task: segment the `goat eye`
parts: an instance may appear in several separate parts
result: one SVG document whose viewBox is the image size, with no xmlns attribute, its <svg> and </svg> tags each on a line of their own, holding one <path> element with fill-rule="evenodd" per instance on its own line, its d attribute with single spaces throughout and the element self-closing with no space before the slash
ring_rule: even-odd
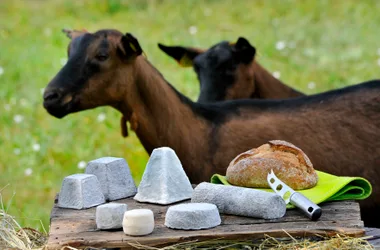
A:
<svg viewBox="0 0 380 250">
<path fill-rule="evenodd" d="M 98 54 L 97 56 L 96 54 L 96 59 L 99 61 L 104 61 L 108 59 L 108 55 L 106 54 Z"/>
</svg>

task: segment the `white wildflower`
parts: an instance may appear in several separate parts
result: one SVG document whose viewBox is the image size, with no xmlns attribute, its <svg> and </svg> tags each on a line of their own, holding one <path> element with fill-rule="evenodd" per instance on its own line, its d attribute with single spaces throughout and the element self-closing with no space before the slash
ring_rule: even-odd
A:
<svg viewBox="0 0 380 250">
<path fill-rule="evenodd" d="M 23 108 L 24 107 L 28 105 L 28 101 L 27 100 L 22 98 L 21 100 L 20 98 L 20 104 Z"/>
<path fill-rule="evenodd" d="M 79 162 L 77 167 L 80 169 L 84 169 L 86 167 L 87 163 L 85 161 L 81 161 Z"/>
<path fill-rule="evenodd" d="M 196 26 L 190 26 L 189 28 L 189 32 L 191 35 L 195 35 L 197 32 L 198 31 Z"/>
<path fill-rule="evenodd" d="M 278 41 L 275 46 L 277 50 L 283 50 L 286 46 L 286 45 L 285 41 Z"/>
<path fill-rule="evenodd" d="M 380 66 L 380 57 L 377 61 L 378 66 Z"/>
<path fill-rule="evenodd" d="M 25 169 L 24 173 L 26 176 L 30 176 L 32 174 L 33 170 L 30 168 L 26 168 L 28 169 Z"/>
<path fill-rule="evenodd" d="M 316 86 L 315 82 L 309 82 L 308 85 L 309 90 L 310 89 L 314 89 Z"/>
<path fill-rule="evenodd" d="M 40 90 L 40 94 L 43 95 L 45 90 L 45 88 L 41 88 Z"/>
<path fill-rule="evenodd" d="M 15 148 L 13 151 L 13 152 L 15 155 L 19 155 L 21 153 L 21 149 L 19 148 Z"/>
<path fill-rule="evenodd" d="M 211 16 L 212 12 L 213 11 L 209 8 L 205 8 L 203 12 L 204 12 L 204 16 Z"/>
<path fill-rule="evenodd" d="M 278 79 L 280 78 L 281 74 L 279 71 L 276 71 L 272 73 L 273 76 Z"/>
<path fill-rule="evenodd" d="M 0 66 L 0 75 L 3 75 L 4 73 L 4 68 Z"/>
<path fill-rule="evenodd" d="M 51 36 L 52 32 L 53 31 L 49 28 L 47 26 L 44 30 L 44 35 L 47 37 Z"/>
<path fill-rule="evenodd" d="M 61 58 L 60 60 L 60 64 L 63 66 L 66 64 L 67 60 L 66 58 Z"/>
<path fill-rule="evenodd" d="M 40 144 L 36 143 L 35 142 L 32 146 L 33 150 L 37 152 L 40 151 Z"/>
<path fill-rule="evenodd" d="M 21 123 L 23 121 L 24 117 L 21 115 L 18 114 L 14 116 L 13 119 L 15 123 Z"/>
<path fill-rule="evenodd" d="M 274 26 L 278 26 L 280 23 L 280 22 L 279 18 L 274 18 L 272 19 L 272 23 Z"/>
<path fill-rule="evenodd" d="M 311 48 L 307 48 L 303 51 L 304 55 L 311 57 L 313 57 L 315 54 L 315 50 L 314 50 Z"/>
<path fill-rule="evenodd" d="M 100 113 L 97 117 L 97 121 L 99 122 L 103 122 L 106 118 L 106 115 L 104 113 Z"/>
</svg>

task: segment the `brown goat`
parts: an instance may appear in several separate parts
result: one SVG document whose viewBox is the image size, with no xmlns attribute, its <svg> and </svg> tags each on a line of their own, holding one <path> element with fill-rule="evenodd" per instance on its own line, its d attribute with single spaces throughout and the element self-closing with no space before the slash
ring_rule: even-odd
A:
<svg viewBox="0 0 380 250">
<path fill-rule="evenodd" d="M 129 32 L 125 35 L 115 30 L 101 30 L 94 33 L 85 33 L 73 36 L 69 48 L 69 60 L 47 86 L 44 95 L 44 106 L 51 115 L 61 118 L 71 113 L 107 105 L 119 110 L 128 121 L 149 154 L 157 147 L 166 146 L 173 148 L 182 162 L 184 169 L 192 183 L 208 181 L 213 173 L 224 174 L 229 163 L 236 155 L 273 139 L 289 141 L 302 149 L 310 158 L 316 169 L 341 176 L 363 176 L 373 184 L 373 193 L 371 197 L 361 202 L 363 218 L 367 224 L 380 226 L 380 220 L 377 214 L 380 206 L 380 81 L 372 81 L 316 95 L 280 100 L 237 100 L 206 104 L 192 102 L 173 88 L 142 54 L 142 50 L 137 40 Z"/>
<path fill-rule="evenodd" d="M 208 50 L 204 50 L 196 48 L 177 46 L 166 46 L 158 43 L 159 48 L 174 59 L 181 65 L 185 67 L 189 66 L 193 66 L 200 83 L 200 94 L 198 98 L 198 102 L 210 102 L 235 99 L 253 98 L 268 99 L 280 99 L 303 96 L 304 94 L 286 85 L 271 74 L 255 60 L 256 49 L 244 38 L 240 37 L 236 43 L 221 42 L 213 46 Z"/>
</svg>

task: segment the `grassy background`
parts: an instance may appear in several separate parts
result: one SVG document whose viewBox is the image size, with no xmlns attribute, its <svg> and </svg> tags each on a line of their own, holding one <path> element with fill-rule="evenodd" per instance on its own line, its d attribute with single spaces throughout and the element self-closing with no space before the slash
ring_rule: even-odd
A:
<svg viewBox="0 0 380 250">
<path fill-rule="evenodd" d="M 226 0 L 193 1 L 189 0 L 145 0 L 71 1 L 67 0 L 41 1 L 1 0 L 0 5 L 0 190 L 5 208 L 23 225 L 41 229 L 41 221 L 48 231 L 49 215 L 55 194 L 59 191 L 62 180 L 65 176 L 84 171 L 77 167 L 86 162 L 104 156 L 124 157 L 128 162 L 138 183 L 148 158 L 133 132 L 128 139 L 121 138 L 119 124 L 120 114 L 109 108 L 100 108 L 72 115 L 60 120 L 52 117 L 43 109 L 41 91 L 62 66 L 66 59 L 66 47 L 69 41 L 61 31 L 62 28 L 85 28 L 91 31 L 103 28 L 113 28 L 132 33 L 138 38 L 149 59 L 177 89 L 194 100 L 198 94 L 199 87 L 192 69 L 180 69 L 175 62 L 158 50 L 156 43 L 160 42 L 170 45 L 178 44 L 208 47 L 222 40 L 234 41 L 240 36 L 246 37 L 258 49 L 258 61 L 272 72 L 279 72 L 282 80 L 292 86 L 309 94 L 354 84 L 378 77 L 380 53 L 379 49 L 380 1 L 333 0 L 305 1 L 280 0 L 276 1 Z M 190 26 L 196 27 L 196 34 L 189 32 Z"/>
</svg>

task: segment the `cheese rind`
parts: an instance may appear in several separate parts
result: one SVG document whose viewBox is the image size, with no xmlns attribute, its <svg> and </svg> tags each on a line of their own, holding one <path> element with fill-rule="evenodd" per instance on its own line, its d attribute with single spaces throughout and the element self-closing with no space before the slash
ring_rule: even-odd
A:
<svg viewBox="0 0 380 250">
<path fill-rule="evenodd" d="M 74 174 L 64 178 L 60 192 L 58 198 L 58 207 L 64 208 L 79 209 L 84 209 L 96 206 L 105 203 L 105 198 L 103 194 L 101 189 L 100 184 L 96 176 L 91 174 Z"/>
<path fill-rule="evenodd" d="M 211 228 L 220 225 L 221 221 L 220 215 L 216 205 L 207 203 L 190 203 L 186 204 L 182 204 L 176 205 L 169 207 L 165 217 L 165 226 L 175 229 L 192 230 Z"/>
<path fill-rule="evenodd" d="M 102 189 L 102 191 L 107 201 L 112 201 L 132 196 L 136 194 L 137 189 L 130 171 L 128 164 L 125 159 L 121 158 L 111 157 L 103 157 L 89 162 L 85 170 L 86 174 L 91 174 L 96 175 L 98 179 Z"/>
<path fill-rule="evenodd" d="M 198 184 L 194 190 L 191 202 L 197 203 L 201 202 L 215 204 L 218 208 L 219 212 L 223 214 L 228 214 L 266 219 L 275 219 L 283 217 L 286 212 L 286 204 L 282 197 L 274 193 L 268 192 L 261 190 L 241 187 L 216 184 L 204 182 Z"/>
<path fill-rule="evenodd" d="M 190 199 L 192 195 L 193 189 L 188 177 L 187 177 L 180 161 L 174 150 L 168 147 L 161 147 L 153 150 L 148 162 L 140 183 L 137 194 L 134 197 L 135 201 L 153 203 L 164 205 L 171 204 L 180 201 Z"/>
<path fill-rule="evenodd" d="M 127 204 L 117 203 L 108 203 L 96 207 L 96 220 L 97 228 L 102 230 L 109 229 L 115 229 L 122 228 L 122 223 L 124 214 L 127 210 Z"/>
</svg>

